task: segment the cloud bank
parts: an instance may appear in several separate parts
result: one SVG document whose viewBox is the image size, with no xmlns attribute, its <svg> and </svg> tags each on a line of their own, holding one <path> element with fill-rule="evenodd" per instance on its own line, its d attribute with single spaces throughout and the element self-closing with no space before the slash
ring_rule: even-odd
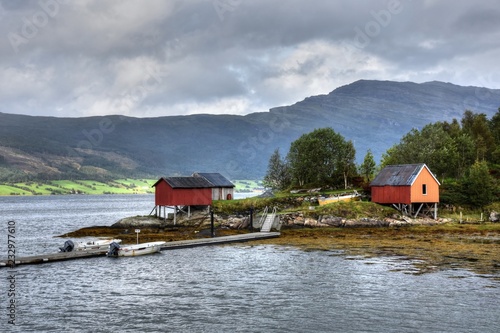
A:
<svg viewBox="0 0 500 333">
<path fill-rule="evenodd" d="M 328 93 L 337 87 L 362 79 L 424 82 L 433 80 L 499 89 L 500 85 L 498 60 L 500 56 L 500 11 L 496 0 L 472 1 L 348 0 L 277 1 L 271 0 L 195 0 L 186 1 L 140 0 L 63 0 L 11 1 L 0 1 L 0 25 L 3 36 L 0 40 L 0 112 L 67 117 L 119 114 L 137 117 L 150 117 L 201 113 L 242 115 L 296 102 L 308 96 Z"/>
</svg>

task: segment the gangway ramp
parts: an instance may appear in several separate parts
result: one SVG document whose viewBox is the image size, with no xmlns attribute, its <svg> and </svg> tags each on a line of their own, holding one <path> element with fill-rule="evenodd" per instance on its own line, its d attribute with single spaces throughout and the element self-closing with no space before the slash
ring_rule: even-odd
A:
<svg viewBox="0 0 500 333">
<path fill-rule="evenodd" d="M 277 208 L 278 207 L 274 207 L 271 213 L 268 212 L 268 208 L 267 205 L 261 217 L 261 232 L 266 232 L 266 233 L 270 232 L 274 222 L 276 216 Z"/>
</svg>

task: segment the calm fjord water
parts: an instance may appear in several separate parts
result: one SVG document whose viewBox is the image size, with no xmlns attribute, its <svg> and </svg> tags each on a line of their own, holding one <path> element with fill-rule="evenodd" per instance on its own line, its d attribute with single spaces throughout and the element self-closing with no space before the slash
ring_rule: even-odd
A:
<svg viewBox="0 0 500 333">
<path fill-rule="evenodd" d="M 366 259 L 348 257 L 336 251 L 305 252 L 294 248 L 273 246 L 253 246 L 239 244 L 164 251 L 159 254 L 133 258 L 94 258 L 29 266 L 15 267 L 16 326 L 9 324 L 8 302 L 13 298 L 8 295 L 9 283 L 0 283 L 0 332 L 323 332 L 498 332 L 500 325 L 500 282 L 462 270 L 452 270 L 422 275 L 411 275 L 411 262 L 395 258 Z M 133 196 L 103 196 L 0 197 L 0 257 L 7 257 L 7 221 L 16 221 L 16 252 L 17 256 L 55 252 L 65 239 L 56 236 L 85 226 L 110 225 L 122 217 L 148 214 L 153 207 L 153 197 L 149 195 Z M 4 268 L 0 270 L 0 279 L 7 282 L 12 270 Z"/>
</svg>

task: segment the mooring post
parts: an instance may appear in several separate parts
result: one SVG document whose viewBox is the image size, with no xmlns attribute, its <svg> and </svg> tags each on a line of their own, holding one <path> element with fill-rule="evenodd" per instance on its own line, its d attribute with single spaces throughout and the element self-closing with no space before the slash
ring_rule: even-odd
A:
<svg viewBox="0 0 500 333">
<path fill-rule="evenodd" d="M 140 229 L 135 229 L 136 234 L 137 236 L 136 240 L 136 244 L 139 244 L 139 237 Z"/>
<path fill-rule="evenodd" d="M 250 209 L 249 224 L 249 230 L 253 232 L 253 212 L 254 210 L 253 205 Z"/>
<path fill-rule="evenodd" d="M 174 209 L 174 227 L 176 225 L 176 221 L 177 211 L 177 207 L 175 204 Z"/>
<path fill-rule="evenodd" d="M 214 213 L 212 209 L 212 206 L 210 206 L 210 214 L 211 230 L 211 237 L 215 237 L 214 226 Z"/>
</svg>

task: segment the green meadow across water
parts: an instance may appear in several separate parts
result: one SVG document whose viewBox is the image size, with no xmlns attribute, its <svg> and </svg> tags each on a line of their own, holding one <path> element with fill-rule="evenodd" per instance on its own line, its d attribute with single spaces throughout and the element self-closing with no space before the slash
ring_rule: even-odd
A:
<svg viewBox="0 0 500 333">
<path fill-rule="evenodd" d="M 119 179 L 110 181 L 103 182 L 91 180 L 65 180 L 43 181 L 37 181 L 13 183 L 7 183 L 0 184 L 0 195 L 55 195 L 78 194 L 139 194 L 154 193 L 152 186 L 156 180 L 146 179 Z"/>
<path fill-rule="evenodd" d="M 57 195 L 80 194 L 143 194 L 154 193 L 154 189 L 152 186 L 158 179 L 118 179 L 104 182 L 89 180 L 65 180 L 43 181 L 36 181 L 12 183 L 0 183 L 0 195 L 4 196 L 13 195 Z M 251 192 L 259 189 L 263 186 L 259 181 L 251 180 L 236 180 L 232 182 L 236 185 L 235 192 Z"/>
</svg>

